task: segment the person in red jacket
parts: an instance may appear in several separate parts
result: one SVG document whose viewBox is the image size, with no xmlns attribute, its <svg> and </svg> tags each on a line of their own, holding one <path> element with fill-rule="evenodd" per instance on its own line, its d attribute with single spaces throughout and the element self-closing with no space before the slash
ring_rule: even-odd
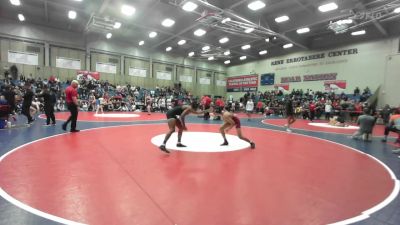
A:
<svg viewBox="0 0 400 225">
<path fill-rule="evenodd" d="M 204 116 L 204 120 L 208 120 L 210 118 L 210 114 L 208 110 L 209 108 L 210 110 L 211 103 L 212 101 L 210 97 L 206 95 L 204 95 L 201 101 L 203 108 L 204 113 L 205 111 Z"/>
</svg>

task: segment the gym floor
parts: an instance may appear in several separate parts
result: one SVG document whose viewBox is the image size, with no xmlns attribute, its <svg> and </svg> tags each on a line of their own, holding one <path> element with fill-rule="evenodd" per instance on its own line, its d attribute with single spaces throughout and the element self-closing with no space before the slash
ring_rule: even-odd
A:
<svg viewBox="0 0 400 225">
<path fill-rule="evenodd" d="M 30 127 L 24 127 L 25 118 L 19 117 L 15 128 L 0 131 L 0 224 L 10 225 L 91 224 L 142 224 L 213 225 L 318 224 L 369 224 L 400 225 L 400 200 L 399 193 L 400 158 L 393 153 L 395 136 L 391 137 L 387 144 L 380 142 L 383 127 L 376 126 L 372 142 L 357 141 L 349 138 L 350 130 L 322 128 L 309 125 L 308 121 L 299 120 L 293 127 L 293 133 L 286 133 L 281 125 L 285 122 L 280 118 L 263 118 L 259 116 L 248 121 L 245 115 L 240 115 L 243 135 L 256 143 L 256 149 L 250 149 L 248 143 L 237 138 L 234 128 L 228 135 L 229 147 L 221 147 L 222 139 L 218 131 L 221 121 L 206 121 L 194 116 L 187 117 L 188 131 L 183 134 L 182 141 L 188 148 L 175 148 L 176 136 L 172 136 L 166 147 L 173 151 L 168 156 L 157 148 L 168 128 L 163 114 L 135 114 L 109 113 L 96 118 L 92 113 L 80 112 L 78 126 L 80 133 L 69 133 L 61 130 L 61 124 L 68 114 L 57 113 L 57 126 L 42 126 L 46 122 L 39 117 Z"/>
</svg>

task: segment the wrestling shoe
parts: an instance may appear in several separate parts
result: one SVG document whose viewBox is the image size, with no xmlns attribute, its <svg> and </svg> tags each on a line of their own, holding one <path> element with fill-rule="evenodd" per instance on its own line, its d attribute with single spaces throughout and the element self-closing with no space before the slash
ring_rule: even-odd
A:
<svg viewBox="0 0 400 225">
<path fill-rule="evenodd" d="M 180 143 L 176 143 L 178 144 L 175 146 L 180 147 L 187 147 L 187 146 Z"/>
<path fill-rule="evenodd" d="M 166 149 L 165 145 L 161 145 L 160 147 L 159 145 L 159 149 L 164 152 L 169 153 L 171 153 Z"/>
</svg>

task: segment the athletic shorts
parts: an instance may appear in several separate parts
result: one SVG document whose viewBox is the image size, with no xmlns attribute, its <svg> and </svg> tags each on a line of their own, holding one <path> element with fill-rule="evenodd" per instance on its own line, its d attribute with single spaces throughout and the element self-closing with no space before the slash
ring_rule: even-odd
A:
<svg viewBox="0 0 400 225">
<path fill-rule="evenodd" d="M 234 127 L 238 128 L 236 129 L 241 128 L 241 126 L 240 119 L 238 117 L 234 116 L 232 118 L 235 123 L 236 126 Z"/>
<path fill-rule="evenodd" d="M 181 122 L 177 117 L 176 115 L 168 115 L 167 113 L 167 117 L 168 121 L 170 119 L 175 119 L 175 124 L 178 128 L 182 128 L 183 127 Z"/>
</svg>

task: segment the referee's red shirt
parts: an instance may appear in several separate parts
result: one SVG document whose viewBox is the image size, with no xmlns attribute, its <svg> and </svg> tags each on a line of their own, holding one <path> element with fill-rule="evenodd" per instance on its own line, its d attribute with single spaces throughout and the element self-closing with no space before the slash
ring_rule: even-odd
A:
<svg viewBox="0 0 400 225">
<path fill-rule="evenodd" d="M 71 86 L 70 86 L 68 87 L 67 87 L 65 91 L 66 97 L 66 103 L 69 104 L 73 103 L 73 99 L 71 98 L 76 97 L 77 97 L 77 90 Z"/>
</svg>

